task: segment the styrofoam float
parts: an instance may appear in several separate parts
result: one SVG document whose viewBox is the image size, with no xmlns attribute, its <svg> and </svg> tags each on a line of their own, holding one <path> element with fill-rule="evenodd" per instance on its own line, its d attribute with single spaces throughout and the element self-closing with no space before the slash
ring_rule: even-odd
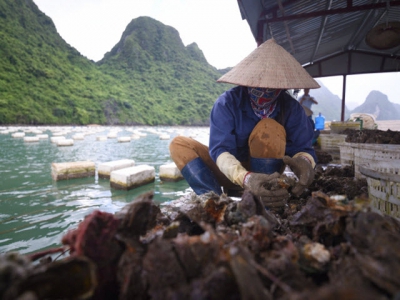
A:
<svg viewBox="0 0 400 300">
<path fill-rule="evenodd" d="M 60 180 L 64 180 L 68 179 L 79 178 L 90 177 L 95 175 L 95 163 L 90 161 L 80 161 L 76 162 L 72 162 L 52 163 L 51 166 L 52 178 L 57 181 Z"/>
<path fill-rule="evenodd" d="M 176 165 L 176 164 L 172 162 L 172 163 L 161 165 L 159 169 L 159 174 L 160 180 L 165 181 L 173 181 L 173 182 L 182 180 L 184 179 L 180 171 Z"/>
<path fill-rule="evenodd" d="M 101 178 L 110 178 L 110 175 L 112 171 L 119 170 L 125 168 L 132 167 L 135 165 L 135 161 L 130 159 L 123 159 L 121 160 L 111 161 L 102 163 L 98 165 L 98 176 Z"/>
<path fill-rule="evenodd" d="M 112 188 L 119 189 L 128 190 L 150 183 L 155 181 L 155 169 L 153 166 L 145 165 L 138 165 L 140 166 L 135 166 L 118 170 L 112 171 L 110 175 L 110 185 Z"/>
</svg>

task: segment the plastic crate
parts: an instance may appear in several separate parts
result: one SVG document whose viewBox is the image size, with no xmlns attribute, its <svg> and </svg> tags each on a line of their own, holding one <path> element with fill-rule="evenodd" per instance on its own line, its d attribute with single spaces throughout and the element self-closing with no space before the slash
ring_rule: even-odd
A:
<svg viewBox="0 0 400 300">
<path fill-rule="evenodd" d="M 360 130 L 361 123 L 360 121 L 344 122 L 338 122 L 334 121 L 336 122 L 331 122 L 330 126 L 331 130 L 331 133 L 339 134 L 340 133 L 347 129 Z"/>
<path fill-rule="evenodd" d="M 350 166 L 354 165 L 354 149 L 352 143 L 349 143 L 345 142 L 343 143 L 339 143 L 340 155 L 340 161 L 341 165 L 346 166 Z"/>
<path fill-rule="evenodd" d="M 400 169 L 400 145 L 378 144 L 369 144 L 351 143 L 354 153 L 354 169 L 356 178 L 364 178 L 363 174 L 360 173 L 359 168 L 360 166 L 364 166 L 371 169 L 376 170 L 380 169 L 395 170 Z"/>
<path fill-rule="evenodd" d="M 371 201 L 371 206 L 386 214 L 399 219 L 400 217 L 400 168 L 380 168 L 374 169 L 363 166 L 360 166 L 359 169 L 362 174 L 366 177 L 368 185 L 368 189 L 369 197 Z"/>
<path fill-rule="evenodd" d="M 330 133 L 332 134 L 320 134 L 318 138 L 318 143 L 320 146 L 321 150 L 326 152 L 332 155 L 333 162 L 335 162 L 339 163 L 340 161 L 340 151 L 339 144 L 343 143 L 344 142 L 347 135 L 338 134 L 334 134 Z"/>
</svg>

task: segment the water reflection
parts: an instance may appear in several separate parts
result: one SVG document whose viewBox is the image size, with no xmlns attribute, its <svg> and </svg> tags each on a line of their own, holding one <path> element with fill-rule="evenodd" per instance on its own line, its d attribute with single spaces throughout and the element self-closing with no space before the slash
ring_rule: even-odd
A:
<svg viewBox="0 0 400 300">
<path fill-rule="evenodd" d="M 125 128 L 110 127 L 102 128 L 68 127 L 55 129 L 50 127 L 41 129 L 50 136 L 35 143 L 24 142 L 23 138 L 12 138 L 11 133 L 4 133 L 7 128 L 0 126 L 0 252 L 18 251 L 22 253 L 28 253 L 51 247 L 59 246 L 62 237 L 68 229 L 74 228 L 87 215 L 97 209 L 108 212 L 114 213 L 143 193 L 153 191 L 155 203 L 175 200 L 189 191 L 186 181 L 175 182 L 161 182 L 158 175 L 160 165 L 171 162 L 168 148 L 171 139 L 178 134 L 192 136 L 204 143 L 208 143 L 208 128 L 139 127 Z M 93 177 L 54 182 L 51 177 L 51 162 L 93 161 L 97 164 L 120 159 L 132 159 L 138 164 L 147 164 L 155 167 L 156 173 L 155 182 L 129 191 L 111 189 L 109 180 Z M 78 132 L 85 133 L 84 140 L 75 140 L 72 147 L 59 147 L 51 141 L 51 137 L 59 132 L 69 139 Z M 128 143 L 119 143 L 116 138 L 109 138 L 104 141 L 97 141 L 96 136 L 106 136 L 111 132 L 117 132 L 117 136 L 130 136 L 134 133 L 140 137 Z M 26 136 L 34 135 L 25 127 L 12 129 L 26 132 Z M 158 136 L 164 132 L 171 136 L 170 140 L 163 140 Z"/>
</svg>

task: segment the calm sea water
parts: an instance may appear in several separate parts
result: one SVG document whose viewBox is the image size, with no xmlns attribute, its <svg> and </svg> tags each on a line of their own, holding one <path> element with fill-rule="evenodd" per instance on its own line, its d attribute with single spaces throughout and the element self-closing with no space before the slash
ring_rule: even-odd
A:
<svg viewBox="0 0 400 300">
<path fill-rule="evenodd" d="M 179 135 L 190 136 L 206 144 L 208 143 L 208 128 L 158 127 L 48 127 L 0 127 L 0 253 L 15 251 L 26 254 L 61 245 L 61 237 L 70 229 L 76 228 L 79 222 L 94 210 L 98 210 L 114 213 L 143 193 L 154 190 L 154 201 L 159 203 L 177 199 L 191 190 L 185 180 L 173 183 L 159 181 L 159 166 L 172 162 L 169 153 L 169 144 L 173 137 Z M 154 166 L 156 171 L 156 182 L 128 191 L 111 189 L 109 180 L 96 177 L 59 181 L 53 181 L 51 177 L 51 162 L 93 161 L 97 164 L 120 159 L 133 159 L 137 165 L 142 164 Z M 71 138 L 78 133 L 86 134 L 84 140 L 75 140 L 73 146 L 59 147 L 51 141 L 51 137 L 61 133 L 67 138 Z M 15 131 L 25 132 L 25 136 L 33 136 L 40 134 L 34 130 L 41 130 L 50 137 L 33 143 L 25 142 L 23 138 L 11 137 Z M 97 141 L 96 137 L 109 135 L 113 131 L 119 137 L 140 133 L 141 138 L 125 143 L 119 143 L 116 138 L 109 138 L 105 141 Z M 169 135 L 170 139 L 160 139 L 160 134 Z"/>
</svg>

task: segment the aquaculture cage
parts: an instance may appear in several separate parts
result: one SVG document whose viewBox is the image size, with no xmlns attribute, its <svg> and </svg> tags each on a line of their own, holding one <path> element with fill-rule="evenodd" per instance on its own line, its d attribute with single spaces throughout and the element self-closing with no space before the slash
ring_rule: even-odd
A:
<svg viewBox="0 0 400 300">
<path fill-rule="evenodd" d="M 383 167 L 374 168 L 363 166 L 359 166 L 359 172 L 367 178 L 369 198 L 371 199 L 371 206 L 386 214 L 399 219 L 400 217 L 400 177 L 399 173 L 400 169 L 396 167 L 387 168 Z"/>
</svg>

